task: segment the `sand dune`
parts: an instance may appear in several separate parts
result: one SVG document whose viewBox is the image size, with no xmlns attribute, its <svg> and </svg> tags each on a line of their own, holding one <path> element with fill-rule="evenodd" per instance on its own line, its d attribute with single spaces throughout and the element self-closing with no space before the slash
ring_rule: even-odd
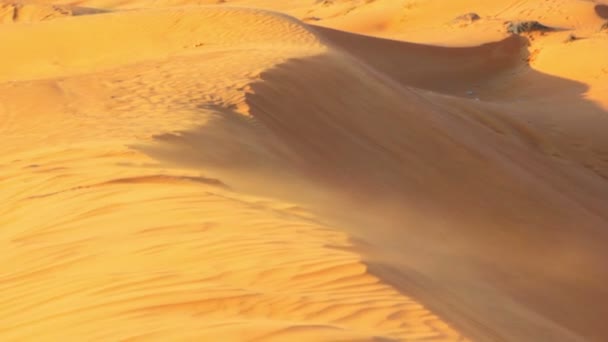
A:
<svg viewBox="0 0 608 342">
<path fill-rule="evenodd" d="M 606 19 L 601 1 L 434 1 L 320 1 L 306 0 L 150 1 L 125 0 L 41 1 L 2 1 L 0 8 L 0 135 L 3 139 L 0 151 L 0 288 L 0 339 L 8 341 L 68 340 L 377 341 L 606 341 L 607 287 L 608 143 L 604 135 L 608 106 L 608 34 L 600 29 Z M 533 20 L 565 30 L 508 35 L 505 22 Z M 474 12 L 480 19 L 460 18 Z"/>
</svg>

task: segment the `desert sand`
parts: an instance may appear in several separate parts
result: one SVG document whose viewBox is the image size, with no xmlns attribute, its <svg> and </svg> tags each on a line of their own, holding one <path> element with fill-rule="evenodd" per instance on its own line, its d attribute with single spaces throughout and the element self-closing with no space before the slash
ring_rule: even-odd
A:
<svg viewBox="0 0 608 342">
<path fill-rule="evenodd" d="M 222 0 L 38 0 L 0 0 L 0 341 L 608 341 L 608 94 L 608 2 L 577 0 Z M 533 20 L 548 29 L 513 34 L 508 27 Z"/>
</svg>

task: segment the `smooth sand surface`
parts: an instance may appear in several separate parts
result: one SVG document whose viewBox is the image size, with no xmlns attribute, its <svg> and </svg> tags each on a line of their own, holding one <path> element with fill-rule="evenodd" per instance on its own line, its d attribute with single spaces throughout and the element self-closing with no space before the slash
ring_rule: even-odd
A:
<svg viewBox="0 0 608 342">
<path fill-rule="evenodd" d="M 608 2 L 569 0 L 444 1 L 440 0 L 82 0 L 0 0 L 0 341 L 608 341 L 608 285 L 608 28 Z M 507 31 L 508 22 L 537 21 L 554 30 L 511 35 Z"/>
</svg>

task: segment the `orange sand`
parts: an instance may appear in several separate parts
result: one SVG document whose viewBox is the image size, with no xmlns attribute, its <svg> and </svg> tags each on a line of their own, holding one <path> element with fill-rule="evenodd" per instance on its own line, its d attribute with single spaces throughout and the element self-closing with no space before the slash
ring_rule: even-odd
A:
<svg viewBox="0 0 608 342">
<path fill-rule="evenodd" d="M 225 0 L 136 0 L 30 1 L 0 0 L 0 295 L 0 341 L 608 341 L 608 248 L 608 30 L 600 30 L 608 18 L 608 2 L 576 0 L 453 0 Z M 559 31 L 508 35 L 505 21 L 536 20 Z M 455 19 L 471 11 L 479 15 L 479 20 Z"/>
</svg>

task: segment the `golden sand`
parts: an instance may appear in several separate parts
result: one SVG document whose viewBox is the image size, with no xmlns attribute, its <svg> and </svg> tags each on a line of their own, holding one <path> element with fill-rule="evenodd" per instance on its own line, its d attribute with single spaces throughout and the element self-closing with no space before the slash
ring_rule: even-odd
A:
<svg viewBox="0 0 608 342">
<path fill-rule="evenodd" d="M 608 134 L 608 30 L 602 30 L 608 7 L 600 1 L 346 0 L 161 0 L 0 1 L 0 341 L 608 341 L 608 269 Z M 556 30 L 509 35 L 506 22 L 534 20 Z"/>
</svg>

